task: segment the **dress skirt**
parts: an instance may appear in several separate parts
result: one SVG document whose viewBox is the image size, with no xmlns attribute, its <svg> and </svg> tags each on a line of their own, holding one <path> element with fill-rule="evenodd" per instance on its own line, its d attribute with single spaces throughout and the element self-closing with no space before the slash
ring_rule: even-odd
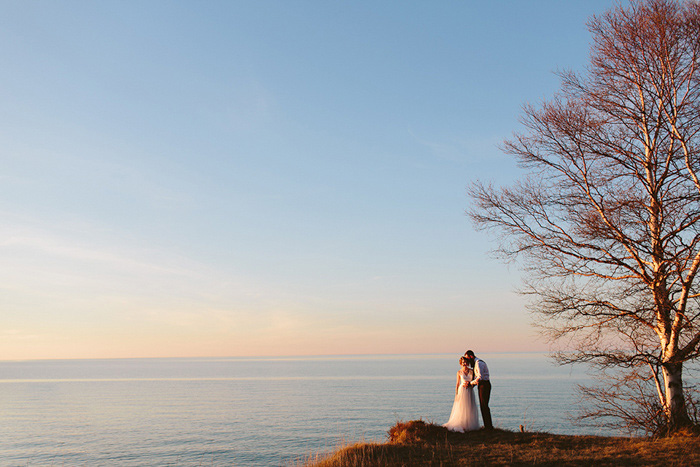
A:
<svg viewBox="0 0 700 467">
<path fill-rule="evenodd" d="M 447 423 L 442 425 L 452 431 L 462 432 L 475 430 L 479 429 L 478 409 L 474 392 L 472 385 L 465 387 L 460 383 L 458 391 L 455 397 L 453 406 L 450 417 Z"/>
</svg>

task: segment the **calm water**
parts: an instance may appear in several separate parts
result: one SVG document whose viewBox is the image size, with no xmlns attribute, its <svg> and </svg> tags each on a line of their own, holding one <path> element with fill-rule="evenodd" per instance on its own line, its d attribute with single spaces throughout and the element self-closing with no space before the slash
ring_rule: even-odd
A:
<svg viewBox="0 0 700 467">
<path fill-rule="evenodd" d="M 338 443 L 362 440 L 385 441 L 387 429 L 398 420 L 422 419 L 444 424 L 451 409 L 459 355 L 401 356 L 284 358 L 84 360 L 28 362 L 0 362 L 0 465 L 17 466 L 175 465 L 208 466 L 233 465 L 285 465 L 313 453 L 332 450 Z M 482 354 L 489 365 L 493 384 L 491 405 L 495 426 L 512 430 L 524 423 L 529 429 L 572 434 L 584 433 L 611 434 L 573 427 L 567 418 L 576 400 L 573 386 L 585 380 L 585 374 L 554 366 L 542 354 Z"/>
</svg>

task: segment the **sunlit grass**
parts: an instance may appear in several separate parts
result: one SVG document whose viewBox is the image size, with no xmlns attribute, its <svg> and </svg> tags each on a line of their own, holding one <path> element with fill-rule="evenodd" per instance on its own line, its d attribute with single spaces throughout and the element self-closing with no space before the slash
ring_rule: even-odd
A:
<svg viewBox="0 0 700 467">
<path fill-rule="evenodd" d="M 359 443 L 344 445 L 329 455 L 317 455 L 309 457 L 304 464 L 308 467 L 384 466 L 544 465 L 599 466 L 638 465 L 652 465 L 677 466 L 700 465 L 700 437 L 690 432 L 663 439 L 560 435 L 545 433 L 514 432 L 497 429 L 488 431 L 482 430 L 462 434 L 451 432 L 440 426 L 419 420 L 399 423 L 389 429 L 387 443 Z"/>
</svg>

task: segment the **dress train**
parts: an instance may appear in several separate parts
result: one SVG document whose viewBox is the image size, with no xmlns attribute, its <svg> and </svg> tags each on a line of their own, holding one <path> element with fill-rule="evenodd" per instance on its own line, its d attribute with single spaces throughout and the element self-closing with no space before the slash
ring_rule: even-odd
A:
<svg viewBox="0 0 700 467">
<path fill-rule="evenodd" d="M 451 413 L 448 422 L 442 425 L 452 431 L 462 432 L 475 430 L 479 429 L 478 411 L 473 387 L 468 384 L 473 378 L 473 374 L 470 370 L 467 374 L 461 371 L 458 374 L 460 378 L 460 382 L 457 393 L 455 397 Z"/>
</svg>

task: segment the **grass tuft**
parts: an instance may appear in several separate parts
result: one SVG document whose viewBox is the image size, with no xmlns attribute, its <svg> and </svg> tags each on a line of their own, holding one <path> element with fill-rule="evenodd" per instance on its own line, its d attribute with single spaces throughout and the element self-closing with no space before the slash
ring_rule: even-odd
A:
<svg viewBox="0 0 700 467">
<path fill-rule="evenodd" d="M 436 444 L 440 442 L 445 443 L 449 432 L 446 428 L 431 423 L 427 423 L 422 420 L 415 420 L 406 422 L 399 422 L 388 430 L 388 439 L 390 444 Z"/>
</svg>

